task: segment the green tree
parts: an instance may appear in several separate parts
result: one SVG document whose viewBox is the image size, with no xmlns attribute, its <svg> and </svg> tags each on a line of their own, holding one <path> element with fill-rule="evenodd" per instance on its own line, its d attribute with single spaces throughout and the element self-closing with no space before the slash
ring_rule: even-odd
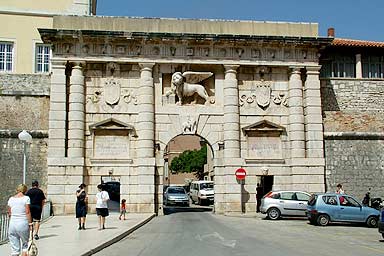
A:
<svg viewBox="0 0 384 256">
<path fill-rule="evenodd" d="M 192 150 L 194 151 L 189 150 L 185 151 L 178 156 L 173 159 L 170 166 L 171 171 L 178 173 L 194 173 L 194 174 L 199 180 L 204 178 L 204 166 L 207 162 L 207 146 L 205 145 L 199 150 Z"/>
</svg>

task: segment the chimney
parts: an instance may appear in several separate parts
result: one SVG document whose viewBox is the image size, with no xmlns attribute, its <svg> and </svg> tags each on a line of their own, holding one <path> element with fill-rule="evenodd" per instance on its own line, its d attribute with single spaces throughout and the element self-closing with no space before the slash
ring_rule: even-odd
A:
<svg viewBox="0 0 384 256">
<path fill-rule="evenodd" d="M 329 30 L 327 31 L 328 37 L 333 37 L 334 39 L 335 35 L 335 29 L 331 27 L 327 29 Z"/>
</svg>

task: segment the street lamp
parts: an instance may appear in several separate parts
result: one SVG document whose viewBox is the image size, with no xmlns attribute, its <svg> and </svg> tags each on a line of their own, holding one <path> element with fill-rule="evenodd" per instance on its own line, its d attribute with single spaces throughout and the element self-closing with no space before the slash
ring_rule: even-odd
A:
<svg viewBox="0 0 384 256">
<path fill-rule="evenodd" d="M 18 134 L 18 138 L 23 142 L 23 183 L 24 185 L 26 181 L 26 177 L 27 159 L 27 144 L 32 142 L 32 136 L 25 130 L 24 130 Z"/>
</svg>

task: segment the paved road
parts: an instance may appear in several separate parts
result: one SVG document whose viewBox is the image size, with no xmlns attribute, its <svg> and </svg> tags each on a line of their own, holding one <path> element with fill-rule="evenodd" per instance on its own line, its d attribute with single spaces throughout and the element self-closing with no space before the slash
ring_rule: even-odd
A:
<svg viewBox="0 0 384 256">
<path fill-rule="evenodd" d="M 198 208 L 187 210 L 174 210 L 168 210 L 168 215 L 157 217 L 145 226 L 119 242 L 99 252 L 98 256 L 122 255 L 141 256 L 169 255 L 200 256 L 208 255 L 219 256 L 252 255 L 275 256 L 312 255 L 333 256 L 337 255 L 360 256 L 384 256 L 384 241 L 380 240 L 381 236 L 376 229 L 367 228 L 363 226 L 341 225 L 333 225 L 325 227 L 310 226 L 305 219 L 295 219 L 274 221 L 266 220 L 260 217 L 251 218 L 218 216 Z"/>
</svg>

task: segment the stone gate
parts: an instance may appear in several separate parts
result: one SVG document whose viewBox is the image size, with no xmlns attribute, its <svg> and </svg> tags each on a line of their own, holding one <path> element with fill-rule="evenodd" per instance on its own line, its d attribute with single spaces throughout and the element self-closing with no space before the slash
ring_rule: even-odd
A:
<svg viewBox="0 0 384 256">
<path fill-rule="evenodd" d="M 80 183 L 89 184 L 90 208 L 94 210 L 96 187 L 104 177 L 117 178 L 121 184 L 121 197 L 126 199 L 128 212 L 157 212 L 162 206 L 162 186 L 164 167 L 164 150 L 170 140 L 179 134 L 196 134 L 206 139 L 213 150 L 213 163 L 215 187 L 215 213 L 241 212 L 241 202 L 246 212 L 255 210 L 255 187 L 262 177 L 272 177 L 274 189 L 300 189 L 312 192 L 324 192 L 324 165 L 323 132 L 318 57 L 318 50 L 329 43 L 331 39 L 318 37 L 317 24 L 233 21 L 155 19 L 96 17 L 60 17 L 54 17 L 54 29 L 40 29 L 43 40 L 53 46 L 49 125 L 48 173 L 48 195 L 52 201 L 56 214 L 74 212 L 74 192 Z M 248 170 L 242 198 L 240 187 L 234 175 L 235 170 L 241 167 Z"/>
</svg>

